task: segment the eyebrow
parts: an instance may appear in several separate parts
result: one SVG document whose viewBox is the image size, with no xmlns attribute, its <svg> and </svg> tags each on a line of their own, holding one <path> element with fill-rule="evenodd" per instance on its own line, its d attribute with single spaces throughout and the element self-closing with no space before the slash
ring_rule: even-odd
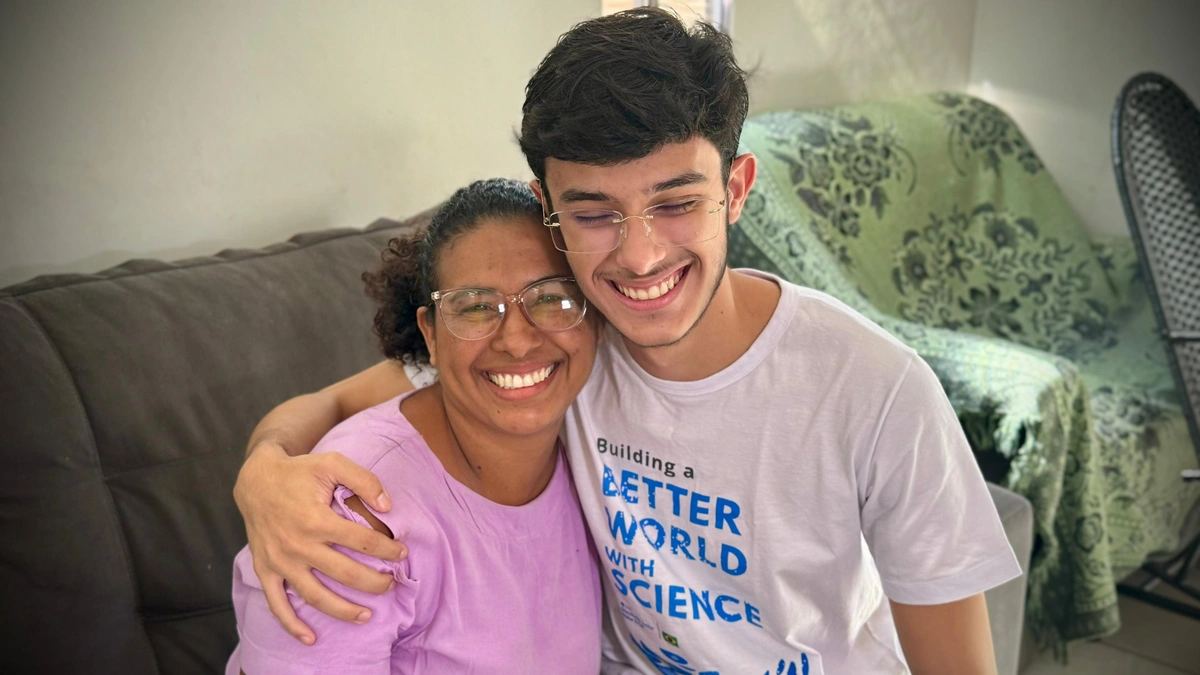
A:
<svg viewBox="0 0 1200 675">
<path fill-rule="evenodd" d="M 521 290 L 525 290 L 534 285 L 547 281 L 555 279 L 573 279 L 572 274 L 552 273 L 551 274 L 537 278 L 526 283 Z M 446 290 L 469 290 L 490 291 L 499 293 L 505 295 L 510 295 L 502 290 L 491 287 L 480 285 L 465 285 Z"/>
<path fill-rule="evenodd" d="M 690 171 L 649 186 L 644 192 L 649 196 L 661 192 L 677 188 L 707 183 L 709 178 L 700 172 Z M 569 188 L 560 195 L 559 200 L 563 203 L 572 203 L 589 201 L 602 202 L 611 202 L 616 200 L 608 194 L 598 191 L 591 191 Z"/>
<path fill-rule="evenodd" d="M 569 188 L 562 193 L 559 198 L 562 203 L 570 203 L 588 201 L 596 201 L 601 202 L 614 201 L 612 197 L 602 192 L 591 192 L 573 188 Z"/>
<path fill-rule="evenodd" d="M 647 196 L 672 189 L 706 183 L 709 179 L 703 174 L 695 171 L 691 171 L 652 185 L 646 192 Z"/>
<path fill-rule="evenodd" d="M 566 279 L 573 278 L 570 273 L 565 274 L 559 273 L 552 273 L 552 274 L 538 278 L 535 280 L 531 281 L 524 286 L 522 290 L 527 289 L 531 286 L 554 279 Z"/>
</svg>

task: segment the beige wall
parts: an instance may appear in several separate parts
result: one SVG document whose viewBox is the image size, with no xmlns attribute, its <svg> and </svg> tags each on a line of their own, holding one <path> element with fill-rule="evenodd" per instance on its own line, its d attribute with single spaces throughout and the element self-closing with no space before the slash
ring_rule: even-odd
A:
<svg viewBox="0 0 1200 675">
<path fill-rule="evenodd" d="M 226 246 L 259 246 L 304 229 L 365 225 L 380 215 L 403 216 L 432 205 L 470 179 L 498 175 L 525 177 L 529 174 L 513 138 L 528 76 L 562 31 L 598 10 L 598 0 L 438 0 L 434 3 L 393 0 L 195 0 L 39 0 L 0 3 L 0 286 L 43 272 L 92 271 L 135 257 L 176 257 L 209 253 Z"/>
<path fill-rule="evenodd" d="M 738 45 L 740 63 L 745 67 L 759 66 L 750 87 L 752 111 L 821 106 L 899 96 L 945 89 L 960 90 L 966 85 L 969 72 L 976 0 L 736 0 L 732 30 Z"/>
<path fill-rule="evenodd" d="M 1110 117 L 1116 97 L 1123 83 L 1138 72 L 1155 69 L 1174 79 L 1196 101 L 1200 102 L 1200 3 L 1195 0 L 978 0 L 969 90 L 1001 106 L 1018 122 L 1077 212 L 1092 231 L 1128 234 L 1117 193 L 1111 163 Z"/>
<path fill-rule="evenodd" d="M 402 217 L 431 205 L 468 180 L 492 175 L 529 176 L 514 140 L 526 78 L 562 31 L 599 11 L 601 0 L 256 0 L 247 3 L 228 0 L 43 0 L 0 5 L 0 286 L 45 272 L 97 270 L 132 257 L 174 258 L 278 241 L 299 230 L 364 225 L 380 215 Z M 969 86 L 1016 116 L 1090 228 L 1124 232 L 1108 163 L 1107 117 L 1120 82 L 1141 68 L 1160 68 L 1200 97 L 1197 0 L 736 0 L 732 29 L 742 65 L 759 67 L 751 86 L 753 110 L 810 107 Z"/>
</svg>

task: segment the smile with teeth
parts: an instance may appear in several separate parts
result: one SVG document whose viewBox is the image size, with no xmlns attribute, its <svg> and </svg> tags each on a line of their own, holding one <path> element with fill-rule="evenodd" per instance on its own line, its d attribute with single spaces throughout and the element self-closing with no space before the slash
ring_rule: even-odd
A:
<svg viewBox="0 0 1200 675">
<path fill-rule="evenodd" d="M 504 374 L 487 372 L 486 376 L 492 383 L 501 388 L 510 390 L 530 387 L 543 381 L 555 370 L 555 363 L 527 374 Z"/>
<path fill-rule="evenodd" d="M 614 282 L 614 286 L 623 294 L 628 297 L 635 300 L 648 300 L 657 298 L 665 294 L 675 287 L 682 275 L 684 269 L 681 269 L 659 284 L 648 288 L 632 288 L 626 287 Z"/>
</svg>

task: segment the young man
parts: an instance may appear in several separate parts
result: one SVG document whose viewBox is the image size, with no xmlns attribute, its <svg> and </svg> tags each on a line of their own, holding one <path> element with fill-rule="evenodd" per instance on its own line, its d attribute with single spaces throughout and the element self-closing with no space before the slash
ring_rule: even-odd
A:
<svg viewBox="0 0 1200 675">
<path fill-rule="evenodd" d="M 689 32 L 672 14 L 653 10 L 636 10 L 579 24 L 549 53 L 528 85 L 520 140 L 547 214 L 548 234 L 567 255 L 579 285 L 612 325 L 590 380 L 569 414 L 564 433 L 581 502 L 605 570 L 611 672 L 672 673 L 993 673 L 995 668 L 983 592 L 1021 573 L 958 423 L 933 373 L 914 352 L 836 300 L 766 275 L 726 269 L 727 227 L 737 220 L 756 175 L 755 157 L 735 154 L 749 99 L 727 38 L 703 24 Z M 261 422 L 236 490 L 258 571 L 275 612 L 291 633 L 310 643 L 315 637 L 292 613 L 282 581 L 321 610 L 349 621 L 370 619 L 314 581 L 313 567 L 354 587 L 382 592 L 387 583 L 327 547 L 331 541 L 390 559 L 404 554 L 401 546 L 327 513 L 334 484 L 344 484 L 380 511 L 389 505 L 372 476 L 331 456 L 297 458 L 341 418 L 398 394 L 411 385 L 396 364 L 382 364 L 326 390 L 285 403 Z"/>
</svg>

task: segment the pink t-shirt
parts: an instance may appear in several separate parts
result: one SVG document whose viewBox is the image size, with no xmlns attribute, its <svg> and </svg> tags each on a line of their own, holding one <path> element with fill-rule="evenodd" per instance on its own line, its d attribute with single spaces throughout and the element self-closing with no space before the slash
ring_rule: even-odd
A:
<svg viewBox="0 0 1200 675">
<path fill-rule="evenodd" d="M 387 562 L 338 547 L 341 552 L 396 579 L 394 590 L 379 596 L 352 590 L 316 572 L 318 578 L 337 594 L 372 610 L 372 618 L 362 626 L 336 620 L 309 606 L 289 588 L 288 595 L 299 617 L 315 631 L 317 643 L 307 647 L 287 634 L 269 610 L 248 549 L 243 547 L 234 562 L 233 597 L 240 641 L 227 666 L 227 675 L 279 675 L 291 673 L 388 674 L 463 673 L 504 675 L 547 672 L 597 673 L 600 665 L 601 598 L 597 562 L 562 453 L 549 486 L 533 502 L 517 507 L 496 504 L 467 488 L 446 473 L 438 459 L 398 408 L 402 397 L 353 416 L 332 430 L 312 452 L 339 452 L 376 474 L 394 503 L 391 512 L 376 514 L 409 549 L 409 556 L 400 563 Z M 338 487 L 334 505 L 339 514 L 366 526 L 365 520 L 344 506 L 350 491 Z"/>
</svg>

